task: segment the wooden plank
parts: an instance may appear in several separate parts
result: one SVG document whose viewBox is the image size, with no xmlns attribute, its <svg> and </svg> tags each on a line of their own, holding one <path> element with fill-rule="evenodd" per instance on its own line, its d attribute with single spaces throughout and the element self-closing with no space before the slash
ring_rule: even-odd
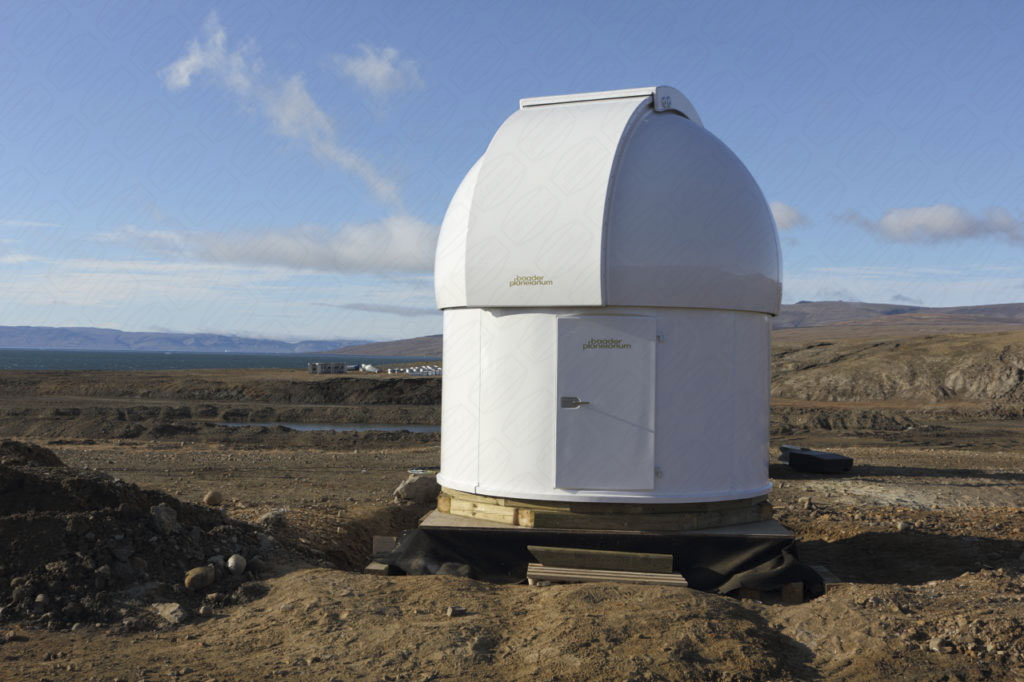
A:
<svg viewBox="0 0 1024 682">
<path fill-rule="evenodd" d="M 781 589 L 781 599 L 783 604 L 792 605 L 799 604 L 804 601 L 804 586 L 803 582 L 794 582 L 783 585 Z"/>
<path fill-rule="evenodd" d="M 815 571 L 823 581 L 826 594 L 843 584 L 841 580 L 825 566 L 818 565 L 814 565 L 810 568 Z"/>
<path fill-rule="evenodd" d="M 392 575 L 391 568 L 389 565 L 375 561 L 371 561 L 364 569 L 364 573 L 374 575 Z"/>
<path fill-rule="evenodd" d="M 758 506 L 707 512 L 644 514 L 586 514 L 533 510 L 531 528 L 557 529 L 632 530 L 659 531 L 680 531 L 748 523 L 764 520 L 771 517 L 771 504 L 763 503 Z"/>
<path fill-rule="evenodd" d="M 662 554 L 596 550 L 560 547 L 534 546 L 526 547 L 538 562 L 546 567 L 597 569 L 624 571 L 636 571 L 667 574 L 672 572 L 673 557 L 669 554 Z"/>
<path fill-rule="evenodd" d="M 647 514 L 704 512 L 757 506 L 768 499 L 766 495 L 738 500 L 695 503 L 601 503 L 527 500 L 523 499 L 494 497 L 465 492 L 443 487 L 441 493 L 451 499 L 469 500 L 486 504 L 536 510 L 594 514 Z"/>
<path fill-rule="evenodd" d="M 452 498 L 450 508 L 451 514 L 483 519 L 516 526 L 517 510 L 513 507 L 506 507 Z"/>
<path fill-rule="evenodd" d="M 662 585 L 684 587 L 688 585 L 682 575 L 675 573 L 668 574 L 630 571 L 619 571 L 592 569 L 549 567 L 540 564 L 532 563 L 528 565 L 527 578 L 533 581 L 564 582 L 608 582 Z"/>
<path fill-rule="evenodd" d="M 394 536 L 375 536 L 372 537 L 372 554 L 377 555 L 383 553 L 392 551 L 397 543 L 397 538 Z"/>
<path fill-rule="evenodd" d="M 451 496 L 442 492 L 438 497 L 437 503 L 436 507 L 438 511 L 445 513 L 450 513 L 451 505 Z"/>
<path fill-rule="evenodd" d="M 702 537 L 732 537 L 778 539 L 791 539 L 795 534 L 776 520 L 769 520 L 700 529 L 659 531 L 637 530 L 565 529 L 546 529 L 553 533 L 575 534 L 626 535 L 643 535 L 667 533 L 672 535 Z M 491 521 L 487 519 L 456 515 L 430 510 L 420 522 L 420 527 L 427 528 L 465 530 L 501 530 L 514 533 L 533 532 L 530 527 Z"/>
</svg>

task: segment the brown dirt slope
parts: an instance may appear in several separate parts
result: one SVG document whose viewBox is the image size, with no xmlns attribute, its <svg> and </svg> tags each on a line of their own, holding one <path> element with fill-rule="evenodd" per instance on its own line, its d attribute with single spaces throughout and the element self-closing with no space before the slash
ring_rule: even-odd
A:
<svg viewBox="0 0 1024 682">
<path fill-rule="evenodd" d="M 832 328 L 823 328 L 818 341 L 794 341 L 777 334 L 772 359 L 772 393 L 774 397 L 819 401 L 906 400 L 930 403 L 948 400 L 976 400 L 1024 403 L 1024 331 L 979 334 L 932 335 L 879 341 L 831 337 L 823 330 Z"/>
</svg>

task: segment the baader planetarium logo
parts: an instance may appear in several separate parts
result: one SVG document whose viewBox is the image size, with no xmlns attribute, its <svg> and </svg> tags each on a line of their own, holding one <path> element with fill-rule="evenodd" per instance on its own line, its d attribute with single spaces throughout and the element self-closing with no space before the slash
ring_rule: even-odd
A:
<svg viewBox="0 0 1024 682">
<path fill-rule="evenodd" d="M 592 338 L 582 345 L 583 350 L 594 349 L 630 349 L 632 344 L 625 343 L 620 339 L 602 339 Z"/>
<path fill-rule="evenodd" d="M 549 279 L 545 279 L 544 275 L 518 275 L 509 282 L 509 287 L 524 286 L 549 286 L 553 284 L 553 281 Z"/>
</svg>

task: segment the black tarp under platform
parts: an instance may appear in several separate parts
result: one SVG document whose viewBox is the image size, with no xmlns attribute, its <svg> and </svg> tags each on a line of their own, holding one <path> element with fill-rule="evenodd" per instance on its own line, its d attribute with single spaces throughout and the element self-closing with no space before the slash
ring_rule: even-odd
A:
<svg viewBox="0 0 1024 682">
<path fill-rule="evenodd" d="M 803 582 L 805 597 L 812 598 L 823 593 L 823 580 L 814 570 L 799 561 L 793 533 L 774 520 L 724 527 L 682 532 L 585 531 L 524 528 L 457 516 L 434 511 L 424 517 L 419 528 L 403 533 L 393 550 L 375 555 L 374 560 L 387 565 L 397 574 L 422 575 L 438 573 L 464 575 L 489 582 L 514 583 L 525 581 L 528 563 L 536 561 L 527 548 L 532 545 L 615 551 L 672 554 L 674 571 L 681 573 L 692 588 L 724 594 L 743 588 L 765 591 L 777 590 L 787 583 Z"/>
</svg>

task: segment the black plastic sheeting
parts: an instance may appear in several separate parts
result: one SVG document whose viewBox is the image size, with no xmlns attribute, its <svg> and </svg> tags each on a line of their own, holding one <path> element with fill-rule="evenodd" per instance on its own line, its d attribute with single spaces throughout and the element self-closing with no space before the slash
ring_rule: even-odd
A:
<svg viewBox="0 0 1024 682">
<path fill-rule="evenodd" d="M 803 582 L 805 597 L 812 598 L 823 593 L 823 582 L 814 570 L 799 562 L 795 540 L 789 539 L 706 535 L 601 533 L 574 533 L 569 531 L 464 529 L 421 528 L 406 532 L 392 551 L 375 555 L 375 560 L 388 565 L 398 573 L 411 575 L 442 574 L 464 575 L 489 582 L 514 583 L 525 581 L 528 563 L 536 561 L 527 549 L 529 545 L 668 554 L 673 555 L 673 570 L 682 574 L 692 588 L 724 594 L 740 588 L 773 591 L 788 583 Z"/>
</svg>

